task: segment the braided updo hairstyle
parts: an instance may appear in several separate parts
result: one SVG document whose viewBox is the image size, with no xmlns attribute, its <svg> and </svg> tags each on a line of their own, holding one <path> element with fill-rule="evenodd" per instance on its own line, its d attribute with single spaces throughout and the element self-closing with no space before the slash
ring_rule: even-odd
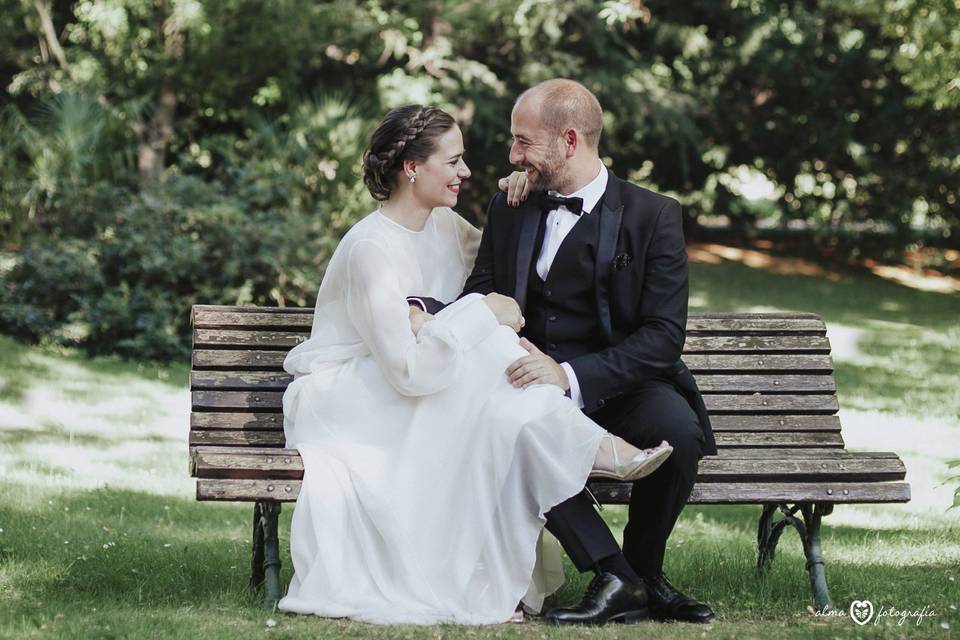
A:
<svg viewBox="0 0 960 640">
<path fill-rule="evenodd" d="M 363 156 L 363 180 L 374 199 L 381 201 L 388 199 L 395 187 L 397 174 L 401 169 L 403 160 L 425 161 L 436 149 L 438 139 L 456 125 L 454 118 L 439 108 L 413 104 L 395 108 L 388 112 L 372 134 Z"/>
</svg>

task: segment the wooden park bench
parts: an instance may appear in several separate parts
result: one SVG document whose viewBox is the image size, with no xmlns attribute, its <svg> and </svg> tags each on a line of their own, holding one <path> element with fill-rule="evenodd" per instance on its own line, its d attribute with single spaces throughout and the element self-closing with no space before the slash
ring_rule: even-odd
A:
<svg viewBox="0 0 960 640">
<path fill-rule="evenodd" d="M 799 532 L 817 610 L 831 607 L 820 543 L 821 520 L 837 504 L 905 502 L 911 498 L 903 463 L 895 453 L 853 453 L 844 449 L 829 342 L 824 322 L 814 314 L 765 313 L 761 314 L 704 314 L 689 317 L 684 359 L 697 379 L 713 423 L 720 454 L 703 458 L 689 504 L 757 504 L 761 506 L 758 530 L 758 568 L 769 568 L 783 530 L 791 525 Z M 292 378 L 281 369 L 286 352 L 310 334 L 313 310 L 247 307 L 193 306 L 192 407 L 189 443 L 192 475 L 197 478 L 197 500 L 255 502 L 251 585 L 264 587 L 268 607 L 280 598 L 278 520 L 281 503 L 297 500 L 303 469 L 298 451 L 284 448 L 281 395 Z M 593 482 L 589 484 L 600 503 L 628 503 L 630 483 Z"/>
</svg>

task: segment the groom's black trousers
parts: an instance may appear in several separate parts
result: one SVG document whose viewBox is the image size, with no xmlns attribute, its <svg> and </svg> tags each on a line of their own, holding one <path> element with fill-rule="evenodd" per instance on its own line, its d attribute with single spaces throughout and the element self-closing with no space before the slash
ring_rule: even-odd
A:
<svg viewBox="0 0 960 640">
<path fill-rule="evenodd" d="M 667 461 L 651 475 L 634 483 L 629 508 L 629 519 L 624 531 L 623 553 L 629 563 L 640 576 L 652 576 L 661 572 L 667 540 L 695 482 L 703 441 L 703 434 L 695 414 L 688 403 L 668 381 L 651 380 L 629 393 L 608 401 L 604 407 L 588 416 L 613 434 L 640 448 L 649 448 L 666 439 L 675 449 Z M 595 508 L 589 495 L 584 491 L 556 506 L 546 514 L 546 527 L 560 542 L 578 570 L 585 571 L 596 568 L 600 561 L 621 552 L 617 542 Z"/>
</svg>

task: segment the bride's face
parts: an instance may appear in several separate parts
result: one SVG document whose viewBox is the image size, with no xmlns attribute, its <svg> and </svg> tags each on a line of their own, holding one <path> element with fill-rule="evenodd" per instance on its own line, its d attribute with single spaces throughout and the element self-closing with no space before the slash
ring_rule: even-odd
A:
<svg viewBox="0 0 960 640">
<path fill-rule="evenodd" d="M 438 139 L 435 151 L 426 161 L 415 164 L 416 183 L 410 185 L 414 196 L 429 208 L 444 206 L 453 208 L 457 203 L 461 182 L 472 174 L 463 159 L 464 151 L 463 138 L 459 126 L 454 126 Z"/>
</svg>

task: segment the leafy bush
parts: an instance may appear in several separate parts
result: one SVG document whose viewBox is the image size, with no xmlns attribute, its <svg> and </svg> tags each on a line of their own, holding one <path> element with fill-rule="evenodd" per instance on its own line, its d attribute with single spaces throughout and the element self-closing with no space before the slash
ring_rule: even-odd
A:
<svg viewBox="0 0 960 640">
<path fill-rule="evenodd" d="M 310 305 L 328 259 L 345 229 L 374 206 L 356 173 L 369 122 L 363 110 L 335 95 L 304 102 L 274 120 L 259 112 L 252 114 L 244 136 L 216 135 L 187 147 L 179 163 L 183 170 L 171 169 L 164 181 L 137 189 L 118 181 L 61 179 L 44 197 L 20 249 L 0 275 L 0 331 L 25 340 L 71 344 L 95 353 L 117 353 L 130 357 L 157 359 L 185 357 L 190 345 L 189 311 L 192 304 Z"/>
</svg>

